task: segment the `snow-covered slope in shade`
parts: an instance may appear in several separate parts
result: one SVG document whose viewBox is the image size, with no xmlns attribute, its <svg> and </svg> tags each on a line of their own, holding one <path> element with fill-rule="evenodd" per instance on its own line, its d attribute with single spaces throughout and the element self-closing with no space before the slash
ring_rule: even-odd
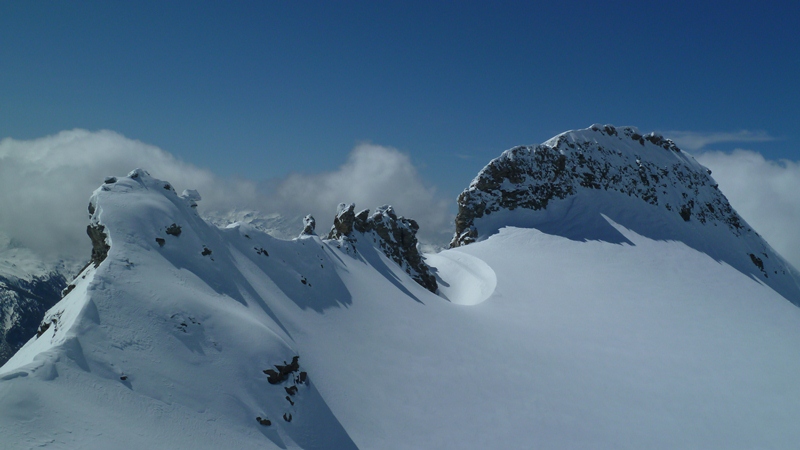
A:
<svg viewBox="0 0 800 450">
<path fill-rule="evenodd" d="M 488 237 L 504 226 L 512 225 L 532 228 L 576 240 L 601 240 L 614 243 L 625 242 L 624 236 L 605 222 L 604 215 L 644 236 L 659 240 L 677 240 L 768 285 L 800 307 L 800 273 L 771 248 L 733 209 L 706 168 L 668 139 L 654 133 L 643 135 L 635 128 L 594 125 L 587 129 L 565 132 L 538 146 L 519 146 L 506 151 L 488 164 L 459 196 L 456 230 L 451 246 L 464 245 Z"/>
</svg>

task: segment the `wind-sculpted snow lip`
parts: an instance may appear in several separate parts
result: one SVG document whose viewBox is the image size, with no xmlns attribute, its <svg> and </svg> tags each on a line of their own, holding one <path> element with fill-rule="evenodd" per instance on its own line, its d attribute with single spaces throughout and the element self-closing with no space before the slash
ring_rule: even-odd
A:
<svg viewBox="0 0 800 450">
<path fill-rule="evenodd" d="M 574 239 L 597 239 L 619 243 L 626 239 L 601 218 L 601 213 L 652 238 L 680 240 L 718 260 L 725 262 L 769 285 L 795 304 L 800 305 L 800 274 L 782 258 L 738 215 L 711 176 L 711 172 L 669 139 L 655 133 L 642 134 L 635 128 L 594 125 L 590 128 L 565 132 L 540 145 L 515 147 L 504 152 L 483 168 L 469 186 L 459 195 L 456 228 L 450 247 L 458 247 L 486 238 L 504 226 L 521 226 L 534 228 Z"/>
</svg>

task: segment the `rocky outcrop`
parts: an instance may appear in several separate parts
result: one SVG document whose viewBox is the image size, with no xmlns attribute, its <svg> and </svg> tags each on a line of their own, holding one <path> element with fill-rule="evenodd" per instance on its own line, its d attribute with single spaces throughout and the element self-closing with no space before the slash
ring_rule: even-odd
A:
<svg viewBox="0 0 800 450">
<path fill-rule="evenodd" d="M 315 218 L 311 215 L 306 215 L 303 220 L 304 227 L 300 235 L 301 236 L 311 235 L 315 235 Z"/>
<path fill-rule="evenodd" d="M 417 248 L 417 242 L 416 234 L 419 229 L 417 222 L 397 215 L 391 206 L 385 205 L 378 208 L 371 215 L 368 209 L 355 213 L 355 204 L 339 204 L 338 211 L 332 228 L 327 237 L 329 239 L 339 239 L 353 242 L 357 239 L 355 234 L 372 234 L 378 247 L 384 254 L 403 268 L 416 282 L 430 291 L 436 293 L 438 289 L 436 280 Z"/>
<path fill-rule="evenodd" d="M 672 141 L 654 133 L 641 135 L 636 128 L 594 125 L 587 129 L 563 133 L 540 145 L 514 147 L 490 162 L 458 197 L 458 213 L 455 221 L 456 231 L 450 245 L 456 247 L 474 242 L 479 236 L 476 220 L 501 210 L 529 209 L 534 211 L 546 208 L 551 201 L 569 197 L 584 189 L 615 191 L 664 208 L 687 221 L 696 220 L 700 222 L 715 221 L 726 226 L 738 235 L 744 226 L 741 219 L 718 189 L 708 170 L 680 150 Z"/>
<path fill-rule="evenodd" d="M 92 243 L 91 261 L 97 268 L 102 261 L 106 259 L 110 246 L 107 242 L 108 235 L 105 232 L 105 226 L 96 223 L 94 223 L 87 226 L 87 233 Z"/>
</svg>

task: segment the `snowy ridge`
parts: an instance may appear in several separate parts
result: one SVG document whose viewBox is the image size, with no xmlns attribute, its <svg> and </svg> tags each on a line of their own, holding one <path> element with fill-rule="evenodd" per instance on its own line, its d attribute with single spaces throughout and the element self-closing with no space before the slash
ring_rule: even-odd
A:
<svg viewBox="0 0 800 450">
<path fill-rule="evenodd" d="M 764 241 L 748 241 L 754 233 L 733 234 L 727 224 L 684 220 L 681 215 L 636 197 L 605 189 L 586 189 L 571 197 L 551 199 L 546 209 L 499 209 L 474 221 L 479 241 L 422 258 L 438 286 L 438 296 L 410 276 L 378 242 L 398 244 L 414 227 L 387 207 L 364 215 L 363 227 L 372 216 L 374 229 L 359 232 L 353 205 L 344 205 L 334 222 L 334 239 L 320 239 L 309 216 L 301 236 L 284 242 L 242 222 L 218 229 L 197 215 L 197 193 L 177 194 L 170 185 L 136 169 L 126 177 L 109 178 L 91 197 L 89 233 L 95 260 L 73 280 L 66 296 L 46 313 L 37 334 L 0 369 L 0 444 L 5 448 L 177 448 L 466 449 L 507 448 L 707 449 L 792 448 L 800 439 L 800 391 L 795 380 L 800 368 L 800 308 L 787 302 L 773 273 L 768 279 L 748 258 L 737 267 L 742 252 Z M 765 271 L 781 259 L 769 252 L 761 258 Z"/>
<path fill-rule="evenodd" d="M 299 355 L 284 327 L 265 300 L 283 294 L 258 267 L 269 265 L 268 250 L 278 241 L 245 226 L 220 230 L 205 223 L 192 207 L 195 198 L 178 196 L 169 183 L 154 179 L 138 168 L 126 177 L 110 178 L 92 195 L 90 229 L 95 229 L 93 261 L 73 282 L 69 294 L 46 314 L 37 334 L 0 371 L 0 397 L 8 401 L 23 395 L 37 400 L 13 411 L 32 427 L 16 430 L 20 445 L 31 446 L 50 441 L 55 448 L 108 448 L 123 441 L 132 448 L 182 447 L 215 448 L 232 445 L 238 448 L 299 446 L 305 448 L 322 448 L 325 441 L 341 449 L 354 446 L 314 388 L 314 374 L 306 372 L 301 355 L 304 382 L 299 383 L 299 372 L 273 386 L 264 372 Z M 278 263 L 279 278 L 309 289 L 295 269 Z M 70 432 L 91 427 L 103 431 L 90 439 Z M 176 434 L 175 423 L 161 420 L 163 414 L 181 423 L 182 432 Z M 95 252 L 102 241 L 108 245 L 107 256 Z M 249 275 L 265 279 L 255 286 L 248 282 Z M 0 428 L 7 437 L 9 423 L 0 420 Z M 40 426 L 51 430 L 46 436 L 36 431 Z M 281 244 L 303 249 L 303 242 Z M 268 426 L 256 421 L 257 417 L 271 421 Z M 319 257 L 325 253 L 314 246 Z"/>
<path fill-rule="evenodd" d="M 643 135 L 635 128 L 594 125 L 587 129 L 565 132 L 540 145 L 514 147 L 489 163 L 459 196 L 456 232 L 451 243 L 452 247 L 468 244 L 497 232 L 501 227 L 511 225 L 535 228 L 577 239 L 599 239 L 620 243 L 621 236 L 602 219 L 603 214 L 651 238 L 679 240 L 764 282 L 794 303 L 800 306 L 800 274 L 779 255 L 738 215 L 718 188 L 709 171 L 671 141 L 654 133 Z"/>
</svg>

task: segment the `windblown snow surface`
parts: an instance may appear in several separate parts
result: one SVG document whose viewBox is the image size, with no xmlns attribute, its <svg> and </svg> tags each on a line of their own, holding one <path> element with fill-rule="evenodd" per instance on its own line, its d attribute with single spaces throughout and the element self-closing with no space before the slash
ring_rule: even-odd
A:
<svg viewBox="0 0 800 450">
<path fill-rule="evenodd" d="M 601 192 L 555 202 L 550 212 L 530 212 L 525 225 L 551 221 L 556 210 L 570 235 L 507 226 L 478 242 L 427 256 L 437 274 L 440 296 L 421 287 L 366 239 L 351 242 L 309 236 L 282 242 L 245 224 L 221 229 L 209 225 L 167 184 L 139 170 L 100 187 L 92 198 L 92 223 L 107 233 L 108 257 L 78 274 L 71 292 L 44 317 L 48 326 L 0 369 L 0 442 L 4 448 L 149 448 L 492 449 L 793 448 L 800 440 L 800 357 L 800 309 L 753 274 L 747 274 L 681 241 L 646 236 L 654 216 L 671 237 L 685 234 L 683 219 L 661 220 L 657 207 L 620 194 Z M 291 361 L 298 355 L 299 370 L 273 385 L 263 371 Z M 601 226 L 603 239 L 579 239 L 575 236 L 597 236 Z"/>
</svg>

